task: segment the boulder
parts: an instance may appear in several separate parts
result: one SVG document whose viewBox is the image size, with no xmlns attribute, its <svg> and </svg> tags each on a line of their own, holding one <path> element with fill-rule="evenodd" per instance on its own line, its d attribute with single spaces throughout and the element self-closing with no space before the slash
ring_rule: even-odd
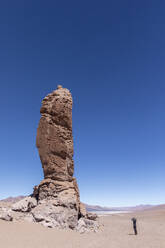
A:
<svg viewBox="0 0 165 248">
<path fill-rule="evenodd" d="M 96 220 L 98 218 L 97 214 L 91 213 L 92 212 L 89 213 L 88 211 L 87 215 L 87 219 L 92 220 Z"/>
<path fill-rule="evenodd" d="M 10 210 L 5 208 L 1 208 L 0 215 L 0 219 L 7 221 L 12 221 L 13 219 L 12 214 L 11 216 L 11 211 Z"/>
<path fill-rule="evenodd" d="M 25 198 L 20 201 L 15 203 L 14 205 L 13 203 L 12 210 L 14 211 L 27 212 L 31 211 L 31 209 L 35 207 L 36 205 L 37 207 L 37 201 L 35 197 L 33 197 L 29 196 Z"/>
</svg>

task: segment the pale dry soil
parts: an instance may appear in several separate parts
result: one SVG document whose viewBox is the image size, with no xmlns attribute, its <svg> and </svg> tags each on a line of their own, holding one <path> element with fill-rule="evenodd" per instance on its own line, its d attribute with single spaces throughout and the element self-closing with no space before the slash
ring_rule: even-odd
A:
<svg viewBox="0 0 165 248">
<path fill-rule="evenodd" d="M 100 223 L 103 225 L 98 233 L 80 234 L 74 231 L 62 230 L 45 228 L 39 224 L 36 224 L 24 222 L 17 223 L 7 222 L 0 220 L 0 247 L 5 248 L 80 248 L 148 248 L 165 248 L 165 210 L 157 211 L 147 211 L 131 214 L 122 214 L 105 216 L 100 218 Z M 132 224 L 130 220 L 133 216 L 137 217 L 138 225 L 138 236 L 133 235 Z"/>
</svg>

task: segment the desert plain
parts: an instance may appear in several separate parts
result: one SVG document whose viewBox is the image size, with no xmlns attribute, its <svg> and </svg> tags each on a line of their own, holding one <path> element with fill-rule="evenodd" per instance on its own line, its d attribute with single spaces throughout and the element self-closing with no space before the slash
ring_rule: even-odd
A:
<svg viewBox="0 0 165 248">
<path fill-rule="evenodd" d="M 81 234 L 76 231 L 68 230 L 60 230 L 57 228 L 48 228 L 36 223 L 22 222 L 9 222 L 0 220 L 0 247 L 5 248 L 165 248 L 165 209 L 163 205 L 154 209 L 130 213 L 112 214 L 99 217 L 100 227 L 99 231 L 96 233 L 93 232 Z M 137 225 L 138 235 L 134 236 L 131 219 L 134 215 L 137 219 Z"/>
</svg>

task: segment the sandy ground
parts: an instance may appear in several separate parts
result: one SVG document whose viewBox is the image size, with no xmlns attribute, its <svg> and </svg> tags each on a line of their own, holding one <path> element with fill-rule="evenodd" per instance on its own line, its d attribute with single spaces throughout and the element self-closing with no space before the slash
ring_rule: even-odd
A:
<svg viewBox="0 0 165 248">
<path fill-rule="evenodd" d="M 17 223 L 7 222 L 0 220 L 0 247 L 3 248 L 80 248 L 148 248 L 165 248 L 165 210 L 158 210 L 154 211 L 147 211 L 131 214 L 122 214 L 105 216 L 100 218 L 100 222 L 104 225 L 98 233 L 80 234 L 74 231 L 67 231 L 63 230 L 51 229 L 43 227 L 39 224 L 25 223 Z M 137 217 L 138 225 L 138 236 L 133 235 L 132 224 L 130 220 L 133 216 Z"/>
</svg>

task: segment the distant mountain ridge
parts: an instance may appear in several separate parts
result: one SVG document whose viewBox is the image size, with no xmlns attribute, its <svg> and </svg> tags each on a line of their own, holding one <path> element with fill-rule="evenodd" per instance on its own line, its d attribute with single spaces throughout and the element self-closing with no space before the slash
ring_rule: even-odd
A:
<svg viewBox="0 0 165 248">
<path fill-rule="evenodd" d="M 13 203 L 17 202 L 21 200 L 27 196 L 18 196 L 16 197 L 10 197 L 0 200 L 0 202 Z"/>
<path fill-rule="evenodd" d="M 95 205 L 91 205 L 85 204 L 87 211 L 138 211 L 150 209 L 156 206 L 154 205 L 141 205 L 126 207 L 104 207 L 96 205 L 94 206 Z"/>
</svg>

